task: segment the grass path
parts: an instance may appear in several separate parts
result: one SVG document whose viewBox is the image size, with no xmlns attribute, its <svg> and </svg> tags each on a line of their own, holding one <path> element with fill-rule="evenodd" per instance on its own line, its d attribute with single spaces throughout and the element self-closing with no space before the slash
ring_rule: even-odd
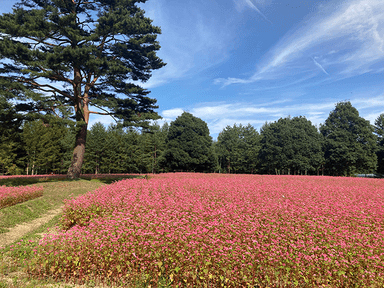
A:
<svg viewBox="0 0 384 288">
<path fill-rule="evenodd" d="M 32 220 L 32 221 L 21 224 L 17 224 L 15 227 L 11 228 L 9 232 L 4 233 L 0 234 L 0 245 L 2 246 L 6 246 L 11 244 L 20 239 L 27 234 L 35 230 L 41 226 L 47 223 L 56 216 L 62 213 L 62 207 L 56 209 L 48 211 L 49 212 L 43 215 L 42 216 L 42 217 Z"/>
</svg>

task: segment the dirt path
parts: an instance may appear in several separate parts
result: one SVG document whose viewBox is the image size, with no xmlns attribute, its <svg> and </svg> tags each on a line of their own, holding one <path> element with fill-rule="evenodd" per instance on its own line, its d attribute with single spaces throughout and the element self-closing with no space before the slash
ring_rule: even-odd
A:
<svg viewBox="0 0 384 288">
<path fill-rule="evenodd" d="M 8 245 L 21 238 L 28 233 L 36 229 L 49 221 L 54 217 L 62 212 L 62 208 L 61 207 L 59 208 L 54 210 L 50 210 L 49 212 L 34 220 L 22 224 L 18 224 L 18 225 L 12 228 L 11 227 L 9 232 L 0 234 L 0 247 Z"/>
</svg>

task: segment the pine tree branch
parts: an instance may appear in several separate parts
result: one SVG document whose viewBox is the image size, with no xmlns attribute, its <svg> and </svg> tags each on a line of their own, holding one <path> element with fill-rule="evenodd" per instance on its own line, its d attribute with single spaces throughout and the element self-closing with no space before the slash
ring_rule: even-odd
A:
<svg viewBox="0 0 384 288">
<path fill-rule="evenodd" d="M 73 81 L 70 79 L 58 74 L 58 73 L 53 74 L 55 75 L 49 76 L 48 77 L 49 79 L 54 80 L 59 80 L 67 82 L 71 84 L 72 85 L 73 85 Z M 39 68 L 43 71 L 45 72 L 49 72 L 46 69 L 41 66 L 36 66 Z"/>
<path fill-rule="evenodd" d="M 27 43 L 33 45 L 36 47 L 39 44 L 43 44 L 55 47 L 59 46 L 51 43 L 48 43 L 44 41 L 46 39 L 36 39 L 29 36 L 24 36 L 24 38 L 37 42 L 38 43 Z"/>
<path fill-rule="evenodd" d="M 75 98 L 71 96 L 71 95 L 60 90 L 50 85 L 46 84 L 40 84 L 35 82 L 28 79 L 22 78 L 18 78 L 18 81 L 24 83 L 29 84 L 33 86 L 36 86 L 36 90 L 37 89 L 44 92 L 56 92 L 64 96 L 69 98 L 71 101 L 75 101 Z M 47 87 L 51 89 L 53 90 L 47 90 L 41 87 Z"/>
<path fill-rule="evenodd" d="M 90 105 L 95 107 L 101 110 L 106 111 L 106 113 L 99 112 L 93 111 L 89 111 L 89 113 L 101 115 L 104 115 L 111 116 L 117 124 L 118 121 L 113 117 L 113 113 L 108 112 L 107 110 L 95 104 L 91 103 L 89 103 Z"/>
</svg>

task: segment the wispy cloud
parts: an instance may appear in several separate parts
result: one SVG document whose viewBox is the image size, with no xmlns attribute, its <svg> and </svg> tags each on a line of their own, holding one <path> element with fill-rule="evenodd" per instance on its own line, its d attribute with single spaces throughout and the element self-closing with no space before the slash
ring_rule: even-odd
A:
<svg viewBox="0 0 384 288">
<path fill-rule="evenodd" d="M 151 79 L 146 83 L 140 84 L 145 88 L 151 88 L 194 74 L 226 60 L 229 56 L 229 52 L 232 41 L 235 36 L 234 29 L 235 31 L 234 18 L 228 13 L 220 13 L 221 6 L 214 1 L 206 2 L 202 10 L 202 4 L 196 5 L 195 1 L 187 1 L 180 3 L 176 1 L 171 5 L 164 0 L 158 0 L 156 1 L 149 1 L 142 5 L 148 17 L 154 20 L 153 24 L 161 27 L 162 33 L 158 38 L 161 48 L 157 55 L 168 65 L 161 69 L 153 72 Z"/>
<path fill-rule="evenodd" d="M 272 101 L 268 103 L 260 103 L 256 104 L 244 103 L 233 103 L 219 102 L 203 103 L 195 107 L 181 108 L 176 108 L 162 111 L 161 115 L 165 118 L 167 122 L 173 121 L 185 111 L 187 111 L 207 122 L 211 134 L 214 138 L 228 125 L 232 126 L 234 123 L 245 125 L 249 123 L 258 129 L 266 122 L 277 121 L 280 117 L 297 116 L 305 116 L 314 125 L 318 126 L 323 123 L 335 107 L 337 101 L 329 99 L 319 103 L 303 103 L 293 104 L 293 102 L 280 100 Z M 372 97 L 364 97 L 362 93 L 361 95 L 356 95 L 350 100 L 353 106 L 359 110 L 361 116 L 373 123 L 379 114 L 384 112 L 384 94 Z M 372 107 L 375 107 L 376 112 L 372 112 Z"/>
<path fill-rule="evenodd" d="M 170 119 L 174 119 L 179 116 L 184 112 L 184 110 L 180 108 L 176 108 L 172 109 L 165 110 L 162 112 L 162 116 L 165 118 Z"/>
<path fill-rule="evenodd" d="M 257 6 L 264 6 L 267 4 L 265 0 L 233 0 L 233 1 L 238 12 L 241 12 L 246 9 L 250 9 L 249 8 L 255 11 L 261 16 L 268 22 L 271 23 L 271 22 L 261 11 Z"/>
<path fill-rule="evenodd" d="M 297 29 L 291 31 L 273 48 L 266 54 L 260 62 L 259 68 L 254 75 L 246 79 L 238 78 L 216 79 L 215 83 L 225 86 L 232 84 L 245 84 L 268 79 L 284 78 L 288 75 L 297 74 L 302 70 L 310 67 L 305 59 L 312 57 L 314 63 L 319 67 L 321 71 L 328 75 L 323 66 L 332 67 L 332 75 L 333 79 L 341 79 L 363 74 L 369 72 L 374 73 L 380 69 L 374 65 L 384 61 L 384 2 L 380 0 L 351 0 L 337 6 L 334 1 L 330 1 L 328 8 L 320 11 Z M 322 55 L 322 65 L 311 55 Z"/>
</svg>

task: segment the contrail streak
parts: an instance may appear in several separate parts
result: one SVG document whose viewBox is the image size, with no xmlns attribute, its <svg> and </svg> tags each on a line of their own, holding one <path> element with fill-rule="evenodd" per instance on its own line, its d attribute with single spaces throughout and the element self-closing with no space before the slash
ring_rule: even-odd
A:
<svg viewBox="0 0 384 288">
<path fill-rule="evenodd" d="M 257 12 L 268 22 L 272 24 L 271 21 L 269 21 L 263 13 L 250 1 L 252 0 L 245 0 L 248 5 Z"/>
<path fill-rule="evenodd" d="M 317 66 L 327 75 L 329 75 L 326 71 L 322 66 L 322 65 L 317 62 L 313 57 L 312 59 Z"/>
</svg>

